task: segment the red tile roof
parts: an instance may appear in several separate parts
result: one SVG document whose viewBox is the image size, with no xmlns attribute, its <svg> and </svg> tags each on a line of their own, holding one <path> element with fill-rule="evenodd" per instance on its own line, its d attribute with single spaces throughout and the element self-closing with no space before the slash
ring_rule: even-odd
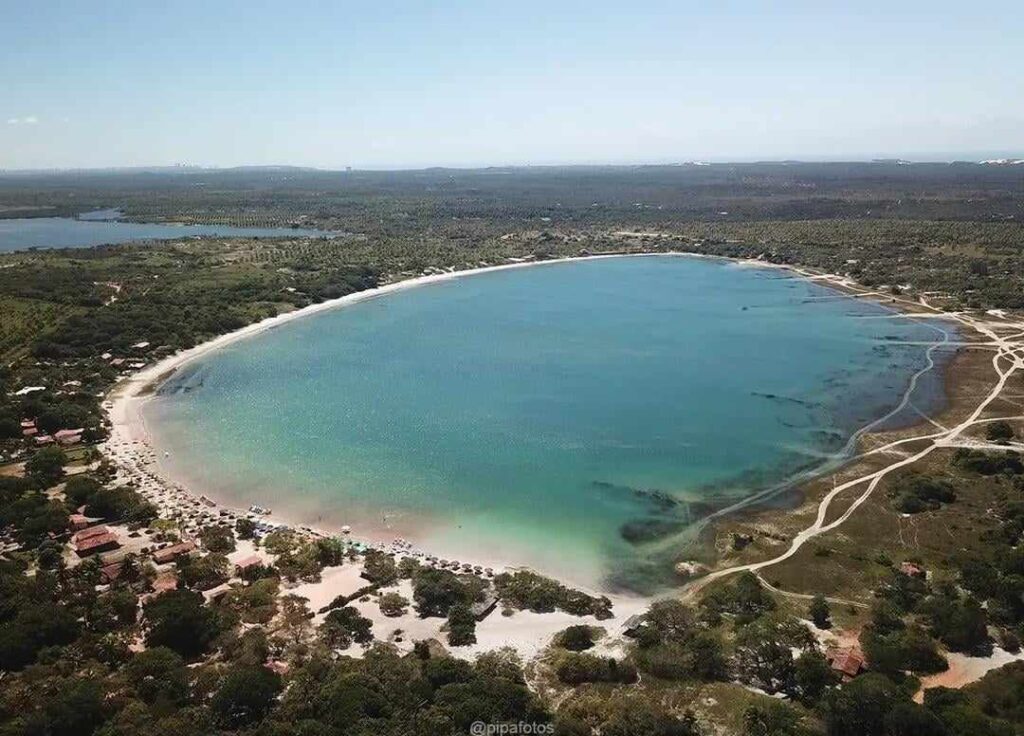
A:
<svg viewBox="0 0 1024 736">
<path fill-rule="evenodd" d="M 106 565 L 101 568 L 101 579 L 106 583 L 112 582 L 119 578 L 123 569 L 123 562 L 117 562 Z"/>
<path fill-rule="evenodd" d="M 154 561 L 160 564 L 172 561 L 179 555 L 186 554 L 196 549 L 196 545 L 190 541 L 184 541 L 154 552 L 152 556 Z"/>
<path fill-rule="evenodd" d="M 241 571 L 257 565 L 261 565 L 262 561 L 260 557 L 256 555 L 253 555 L 242 559 L 235 563 L 235 568 Z"/>
<path fill-rule="evenodd" d="M 103 534 L 109 533 L 109 529 L 103 525 L 98 525 L 93 527 L 87 528 L 77 532 L 73 537 L 73 541 L 76 543 L 89 538 Z"/>
<path fill-rule="evenodd" d="M 837 649 L 829 650 L 826 656 L 830 664 L 832 669 L 850 678 L 856 677 L 864 668 L 865 661 L 862 655 L 851 647 L 850 649 Z"/>
<path fill-rule="evenodd" d="M 93 552 L 111 545 L 118 546 L 117 537 L 112 533 L 108 532 L 106 533 L 92 536 L 76 542 L 76 550 L 79 554 Z"/>
<path fill-rule="evenodd" d="M 165 592 L 177 589 L 178 580 L 177 575 L 172 572 L 165 572 L 158 575 L 152 584 L 153 590 L 157 593 Z"/>
<path fill-rule="evenodd" d="M 282 661 L 274 660 L 267 663 L 266 667 L 279 675 L 284 675 L 288 673 L 290 668 L 289 664 Z"/>
<path fill-rule="evenodd" d="M 912 577 L 923 577 L 925 573 L 924 569 L 912 562 L 903 562 L 900 566 L 900 571 L 905 575 Z"/>
</svg>

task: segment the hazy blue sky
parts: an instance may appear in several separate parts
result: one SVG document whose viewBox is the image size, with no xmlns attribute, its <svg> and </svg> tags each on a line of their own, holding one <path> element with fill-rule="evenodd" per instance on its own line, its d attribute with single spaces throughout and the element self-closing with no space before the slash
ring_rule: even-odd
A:
<svg viewBox="0 0 1024 736">
<path fill-rule="evenodd" d="M 284 163 L 330 167 L 403 167 L 523 163 L 650 162 L 768 158 L 931 157 L 1024 154 L 1024 15 L 1018 2 L 862 2 L 693 2 L 555 1 L 385 2 L 196 2 L 0 0 L 0 168 L 173 164 L 227 165 Z"/>
</svg>

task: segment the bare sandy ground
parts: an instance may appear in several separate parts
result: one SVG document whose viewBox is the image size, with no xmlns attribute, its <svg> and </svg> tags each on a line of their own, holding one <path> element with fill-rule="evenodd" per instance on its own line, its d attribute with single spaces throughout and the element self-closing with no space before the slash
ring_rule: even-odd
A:
<svg viewBox="0 0 1024 736">
<path fill-rule="evenodd" d="M 612 596 L 614 618 L 602 621 L 590 616 L 580 617 L 558 611 L 540 614 L 527 611 L 517 611 L 509 616 L 503 614 L 500 606 L 476 626 L 477 643 L 469 646 L 448 648 L 451 653 L 460 658 L 471 659 L 483 652 L 505 647 L 515 649 L 525 661 L 532 659 L 548 646 L 555 634 L 571 625 L 583 624 L 604 627 L 610 642 L 621 639 L 623 624 L 630 616 L 643 612 L 650 605 L 650 598 Z M 372 622 L 375 640 L 391 642 L 402 651 L 411 651 L 414 641 L 432 639 L 446 643 L 447 637 L 442 628 L 445 618 L 420 618 L 414 610 L 412 585 L 407 579 L 383 589 L 380 593 L 397 592 L 411 602 L 405 614 L 397 617 L 388 617 L 381 613 L 376 594 L 367 601 L 354 601 L 350 604 Z M 318 583 L 304 583 L 283 591 L 306 598 L 311 611 L 316 612 L 339 595 L 351 595 L 368 583 L 360 577 L 362 564 L 349 563 L 339 567 L 325 568 Z M 353 644 L 345 654 L 352 656 L 361 656 L 363 649 Z M 320 624 L 325 614 L 316 614 L 313 623 Z"/>
<path fill-rule="evenodd" d="M 924 691 L 929 688 L 939 687 L 960 688 L 981 679 L 989 672 L 1012 662 L 1024 660 L 1024 652 L 1010 653 L 996 646 L 991 657 L 971 657 L 956 653 L 945 653 L 950 668 L 944 672 L 922 678 L 920 690 L 916 694 L 914 698 L 918 703 L 923 702 Z"/>
</svg>

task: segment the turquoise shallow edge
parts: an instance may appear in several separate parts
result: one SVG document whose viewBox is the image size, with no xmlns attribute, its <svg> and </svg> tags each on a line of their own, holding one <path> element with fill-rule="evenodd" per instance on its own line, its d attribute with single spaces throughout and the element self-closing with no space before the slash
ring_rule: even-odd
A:
<svg viewBox="0 0 1024 736">
<path fill-rule="evenodd" d="M 144 409 L 159 446 L 171 452 L 163 470 L 197 490 L 239 505 L 261 502 L 297 521 L 333 525 L 349 524 L 378 536 L 406 536 L 442 556 L 521 563 L 594 587 L 621 587 L 648 593 L 669 582 L 665 540 L 684 535 L 695 520 L 835 454 L 854 430 L 897 404 L 935 331 L 872 302 L 850 299 L 788 272 L 698 258 L 644 257 L 572 262 L 481 274 L 404 291 L 300 320 L 204 356 L 180 371 Z M 926 412 L 942 400 L 942 383 L 931 378 L 920 383 L 913 403 Z"/>
</svg>

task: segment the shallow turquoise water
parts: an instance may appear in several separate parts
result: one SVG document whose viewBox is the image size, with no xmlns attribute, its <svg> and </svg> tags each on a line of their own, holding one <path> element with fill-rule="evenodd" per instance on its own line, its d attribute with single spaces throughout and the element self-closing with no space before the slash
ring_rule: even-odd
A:
<svg viewBox="0 0 1024 736">
<path fill-rule="evenodd" d="M 667 572 L 694 520 L 835 453 L 854 429 L 898 403 L 912 373 L 924 364 L 924 345 L 942 336 L 933 328 L 898 317 L 877 304 L 847 298 L 781 270 L 755 268 L 711 260 L 667 256 L 583 261 L 481 274 L 404 291 L 294 322 L 218 351 L 185 367 L 145 409 L 150 429 L 172 454 L 164 469 L 199 489 L 239 504 L 262 503 L 299 521 L 344 524 L 382 536 L 403 534 L 444 556 L 525 563 L 585 584 L 648 590 L 668 581 Z M 914 403 L 926 411 L 941 399 L 941 387 L 924 380 Z"/>
</svg>

